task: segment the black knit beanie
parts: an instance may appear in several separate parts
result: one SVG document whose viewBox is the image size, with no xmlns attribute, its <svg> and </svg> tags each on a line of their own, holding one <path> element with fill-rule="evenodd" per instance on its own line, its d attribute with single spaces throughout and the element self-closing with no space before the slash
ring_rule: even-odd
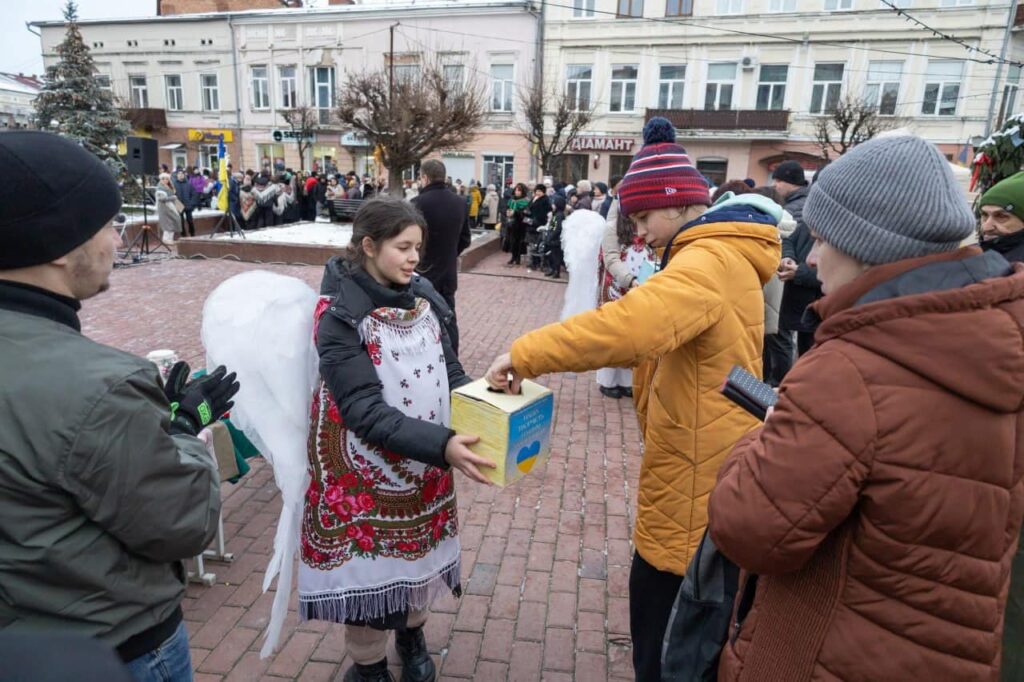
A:
<svg viewBox="0 0 1024 682">
<path fill-rule="evenodd" d="M 51 133 L 35 131 L 0 132 L 0 270 L 23 268 L 50 262 L 67 254 L 90 239 L 120 211 L 121 196 L 117 183 L 103 162 L 75 142 Z"/>
</svg>

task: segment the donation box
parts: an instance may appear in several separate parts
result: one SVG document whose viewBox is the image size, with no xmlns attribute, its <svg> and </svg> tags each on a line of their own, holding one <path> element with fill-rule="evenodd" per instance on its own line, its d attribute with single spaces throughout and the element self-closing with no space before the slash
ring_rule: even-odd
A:
<svg viewBox="0 0 1024 682">
<path fill-rule="evenodd" d="M 481 379 L 452 391 L 452 428 L 457 434 L 479 436 L 480 441 L 470 448 L 473 452 L 496 463 L 496 469 L 481 468 L 481 472 L 497 485 L 503 487 L 517 480 L 534 468 L 546 462 L 550 454 L 550 441 L 553 412 L 553 394 L 549 389 L 530 381 L 522 381 L 522 393 L 518 395 L 490 391 L 485 380 Z"/>
</svg>

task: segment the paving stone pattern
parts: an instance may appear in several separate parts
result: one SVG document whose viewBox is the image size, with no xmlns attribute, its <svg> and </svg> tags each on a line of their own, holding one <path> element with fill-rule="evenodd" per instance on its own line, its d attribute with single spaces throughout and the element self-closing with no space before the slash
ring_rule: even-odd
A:
<svg viewBox="0 0 1024 682">
<path fill-rule="evenodd" d="M 631 402 L 602 398 L 590 373 L 544 376 L 556 396 L 552 460 L 504 491 L 477 485 L 457 474 L 464 597 L 438 600 L 424 629 L 442 680 L 599 680 L 632 678 L 628 632 L 628 574 L 631 555 L 630 538 L 640 457 L 639 432 Z M 263 661 L 258 656 L 274 593 L 261 594 L 263 573 L 270 557 L 280 501 L 270 468 L 259 460 L 239 485 L 222 485 L 225 532 L 233 564 L 208 563 L 218 580 L 212 587 L 189 585 L 184 606 L 197 682 L 224 680 L 339 680 L 347 666 L 343 626 L 319 622 L 299 623 L 293 609 L 286 624 L 279 653 Z M 196 367 L 204 364 L 199 332 L 202 303 L 213 288 L 227 277 L 259 267 L 300 278 L 317 288 L 322 269 L 299 266 L 260 266 L 230 261 L 171 260 L 115 271 L 110 292 L 84 303 L 83 332 L 94 339 L 140 355 L 159 348 L 172 348 Z M 480 376 L 497 353 L 505 351 L 519 334 L 557 319 L 565 286 L 502 265 L 507 257 L 499 253 L 480 264 L 475 272 L 461 274 L 457 302 L 464 364 L 470 375 Z M 389 653 L 396 677 L 400 672 L 393 648 Z"/>
</svg>

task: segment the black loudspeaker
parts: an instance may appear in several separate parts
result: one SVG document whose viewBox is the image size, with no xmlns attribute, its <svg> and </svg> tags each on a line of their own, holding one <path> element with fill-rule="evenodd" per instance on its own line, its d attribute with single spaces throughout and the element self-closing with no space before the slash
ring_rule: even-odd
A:
<svg viewBox="0 0 1024 682">
<path fill-rule="evenodd" d="M 136 175 L 156 175 L 159 169 L 158 148 L 157 140 L 149 138 L 135 137 L 127 137 L 126 144 L 127 148 L 126 163 L 126 168 L 129 174 Z"/>
</svg>

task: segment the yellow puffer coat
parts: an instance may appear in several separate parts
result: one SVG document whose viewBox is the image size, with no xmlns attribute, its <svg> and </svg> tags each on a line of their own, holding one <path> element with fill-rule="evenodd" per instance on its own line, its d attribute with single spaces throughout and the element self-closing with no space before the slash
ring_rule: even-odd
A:
<svg viewBox="0 0 1024 682">
<path fill-rule="evenodd" d="M 511 353 L 514 370 L 528 378 L 559 371 L 580 372 L 608 366 L 634 368 L 634 397 L 645 447 L 638 490 L 638 514 L 633 540 L 641 556 L 657 569 L 683 575 L 707 525 L 707 502 L 721 463 L 739 438 L 758 425 L 757 420 L 722 396 L 719 390 L 732 367 L 738 364 L 757 376 L 761 375 L 764 316 L 763 285 L 777 269 L 781 253 L 778 228 L 761 213 L 740 209 L 712 211 L 676 237 L 668 266 L 620 300 L 524 335 L 513 344 Z"/>
</svg>

